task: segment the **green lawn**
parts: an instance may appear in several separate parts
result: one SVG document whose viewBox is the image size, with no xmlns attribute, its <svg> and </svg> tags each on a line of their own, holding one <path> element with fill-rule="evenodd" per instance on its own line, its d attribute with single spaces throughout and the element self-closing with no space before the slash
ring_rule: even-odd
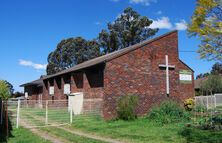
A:
<svg viewBox="0 0 222 143">
<path fill-rule="evenodd" d="M 187 142 L 190 143 L 221 143 L 222 141 L 222 131 L 215 131 L 203 130 L 197 129 L 193 127 L 185 127 L 180 133 L 185 139 L 186 137 Z"/>
<path fill-rule="evenodd" d="M 218 143 L 222 142 L 222 132 L 205 131 L 197 129 L 186 127 L 186 123 L 177 123 L 165 125 L 162 126 L 152 122 L 145 118 L 139 118 L 138 120 L 132 121 L 104 121 L 98 118 L 87 118 L 75 117 L 73 124 L 71 128 L 77 129 L 94 134 L 110 137 L 116 139 L 120 139 L 124 141 L 136 143 L 175 143 L 192 142 L 197 143 L 195 142 L 208 143 Z"/>
<path fill-rule="evenodd" d="M 96 118 L 78 118 L 76 117 L 73 122 L 72 128 L 79 129 L 88 132 L 104 136 L 110 137 L 115 139 L 119 139 L 130 142 L 135 142 L 135 143 L 139 142 L 141 143 L 145 142 L 156 143 L 166 142 L 173 143 L 185 142 L 186 140 L 182 135 L 178 134 L 182 129 L 184 127 L 184 123 L 179 123 L 161 126 L 154 123 L 144 118 L 139 118 L 138 120 L 132 121 L 103 121 L 102 119 Z"/>
<path fill-rule="evenodd" d="M 25 129 L 21 127 L 18 129 L 13 129 L 12 131 L 12 135 L 10 138 L 9 136 L 8 143 L 50 143 L 50 141 L 45 140 L 42 138 L 36 135 L 35 135 L 28 130 L 29 129 Z"/>
</svg>

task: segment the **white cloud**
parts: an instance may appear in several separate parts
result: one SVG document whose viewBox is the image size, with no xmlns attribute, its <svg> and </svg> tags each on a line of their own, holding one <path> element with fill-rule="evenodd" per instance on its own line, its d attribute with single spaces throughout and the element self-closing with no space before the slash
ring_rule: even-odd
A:
<svg viewBox="0 0 222 143">
<path fill-rule="evenodd" d="M 154 20 L 153 21 L 153 22 L 150 26 L 150 28 L 154 28 L 165 29 L 172 29 L 173 26 L 172 25 L 169 18 L 167 17 L 161 17 L 160 19 Z"/>
<path fill-rule="evenodd" d="M 30 67 L 31 67 L 38 70 L 45 70 L 47 66 L 47 64 L 40 64 L 34 63 L 31 61 L 29 61 L 21 59 L 19 61 L 19 65 Z"/>
<path fill-rule="evenodd" d="M 178 30 L 186 30 L 187 28 L 187 24 L 185 20 L 180 20 L 180 22 L 176 23 L 175 24 L 175 28 Z"/>
<path fill-rule="evenodd" d="M 187 28 L 187 24 L 185 20 L 180 20 L 180 22 L 172 23 L 171 22 L 169 18 L 167 17 L 162 17 L 156 20 L 153 20 L 153 22 L 150 26 L 149 28 L 153 28 L 166 29 L 172 30 L 175 29 L 179 30 L 183 31 L 181 30 L 186 30 Z"/>
<path fill-rule="evenodd" d="M 161 15 L 163 12 L 160 10 L 156 12 L 157 15 Z"/>
<path fill-rule="evenodd" d="M 148 6 L 152 3 L 156 3 L 158 1 L 156 0 L 130 0 L 129 2 L 133 4 L 141 4 L 147 6 Z"/>
</svg>

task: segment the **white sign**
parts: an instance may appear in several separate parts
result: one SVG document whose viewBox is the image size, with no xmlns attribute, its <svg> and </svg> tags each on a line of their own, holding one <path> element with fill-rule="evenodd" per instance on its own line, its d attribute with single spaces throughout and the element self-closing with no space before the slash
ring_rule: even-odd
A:
<svg viewBox="0 0 222 143">
<path fill-rule="evenodd" d="M 49 90 L 49 94 L 52 95 L 54 95 L 54 86 L 50 86 Z"/>
<path fill-rule="evenodd" d="M 28 92 L 25 92 L 25 97 L 27 100 L 28 96 Z"/>
<path fill-rule="evenodd" d="M 185 70 L 181 70 L 183 71 L 180 71 L 179 77 L 181 82 L 184 83 L 192 83 L 192 72 Z"/>
<path fill-rule="evenodd" d="M 192 81 L 192 76 L 191 75 L 181 74 L 180 75 L 180 80 L 183 81 Z"/>
<path fill-rule="evenodd" d="M 79 93 L 72 93 L 67 97 L 69 97 L 68 100 L 68 108 L 70 112 L 70 108 L 72 108 L 72 110 L 74 114 L 74 115 L 78 115 L 82 113 L 83 107 L 83 93 L 81 92 L 77 92 Z"/>
<path fill-rule="evenodd" d="M 70 84 L 64 84 L 64 93 L 65 95 L 69 95 L 70 93 Z"/>
</svg>

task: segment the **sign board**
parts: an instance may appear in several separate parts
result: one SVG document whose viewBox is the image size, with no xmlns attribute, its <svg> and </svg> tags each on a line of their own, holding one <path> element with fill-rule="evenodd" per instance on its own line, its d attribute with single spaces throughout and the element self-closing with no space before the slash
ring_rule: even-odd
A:
<svg viewBox="0 0 222 143">
<path fill-rule="evenodd" d="M 27 100 L 28 96 L 28 92 L 25 92 L 25 97 Z"/>
<path fill-rule="evenodd" d="M 64 84 L 64 93 L 65 95 L 69 95 L 70 93 L 70 84 Z"/>
<path fill-rule="evenodd" d="M 49 94 L 53 96 L 54 94 L 54 86 L 50 86 L 49 90 Z"/>
<path fill-rule="evenodd" d="M 192 83 L 192 72 L 188 70 L 181 70 L 179 73 L 179 78 L 181 83 Z"/>
<path fill-rule="evenodd" d="M 83 101 L 84 97 L 83 99 L 83 93 L 81 92 L 77 92 L 79 93 L 71 93 L 68 97 L 68 108 L 69 112 L 71 107 L 72 109 L 72 110 L 74 114 L 74 115 L 78 115 L 82 113 L 83 109 Z"/>
</svg>

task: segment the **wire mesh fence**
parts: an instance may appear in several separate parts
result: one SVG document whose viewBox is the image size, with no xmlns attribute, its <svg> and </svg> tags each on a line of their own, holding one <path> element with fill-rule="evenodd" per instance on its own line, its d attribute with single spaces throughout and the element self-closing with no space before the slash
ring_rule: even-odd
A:
<svg viewBox="0 0 222 143">
<path fill-rule="evenodd" d="M 195 105 L 198 106 L 203 106 L 208 109 L 217 108 L 218 108 L 222 107 L 222 94 L 213 94 L 215 95 L 203 96 L 196 96 L 195 99 Z"/>
<path fill-rule="evenodd" d="M 213 95 L 211 96 L 199 96 L 195 97 L 195 105 L 198 106 L 202 106 L 208 109 L 216 108 L 217 104 L 216 100 L 217 100 L 215 96 Z"/>
<path fill-rule="evenodd" d="M 195 117 L 194 118 L 197 123 L 201 124 L 209 122 L 212 127 L 213 123 L 216 123 L 216 120 L 218 120 L 222 114 L 222 94 L 214 94 L 216 95 L 204 96 L 199 96 L 195 97 L 195 104 L 194 113 Z"/>
<path fill-rule="evenodd" d="M 17 114 L 18 106 L 16 105 L 18 105 L 17 101 L 7 101 L 7 104 L 6 101 L 3 101 L 4 109 L 7 110 L 8 116 L 7 118 L 10 120 L 7 120 L 11 123 L 7 123 L 12 125 L 10 126 L 16 127 L 18 120 L 17 122 L 18 117 L 17 119 Z M 7 109 L 6 107 L 7 105 Z"/>
<path fill-rule="evenodd" d="M 102 100 L 100 99 L 87 99 L 83 100 L 76 100 L 75 102 L 71 103 L 67 100 L 43 100 L 40 102 L 37 100 L 7 101 L 8 113 L 8 115 L 13 126 L 18 128 L 20 126 L 24 126 L 24 125 L 29 128 L 42 127 L 53 126 L 57 126 L 70 124 L 74 121 L 81 120 L 94 117 L 101 117 L 101 110 Z M 4 105 L 6 105 L 6 101 L 4 101 Z"/>
</svg>

